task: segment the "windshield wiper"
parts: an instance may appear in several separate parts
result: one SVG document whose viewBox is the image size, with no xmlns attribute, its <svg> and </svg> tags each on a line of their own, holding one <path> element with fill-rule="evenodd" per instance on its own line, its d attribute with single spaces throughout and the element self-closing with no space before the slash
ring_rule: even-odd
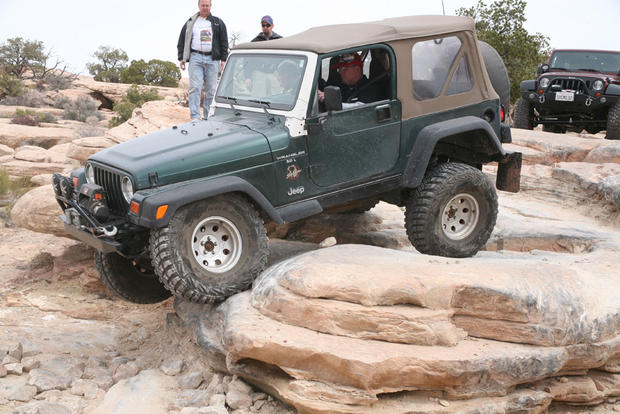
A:
<svg viewBox="0 0 620 414">
<path fill-rule="evenodd" d="M 219 95 L 215 97 L 217 98 L 221 98 L 226 100 L 233 101 L 236 105 L 238 102 L 237 98 L 233 97 L 223 96 Z M 232 102 L 230 102 L 231 109 L 237 114 L 239 111 L 234 107 Z"/>
<path fill-rule="evenodd" d="M 267 101 L 258 100 L 254 99 L 249 99 L 248 101 L 250 102 L 257 103 L 261 105 L 266 105 L 267 108 L 270 108 L 271 102 Z"/>
<path fill-rule="evenodd" d="M 247 101 L 257 103 L 260 105 L 264 105 L 263 109 L 269 121 L 273 122 L 275 121 L 275 117 L 271 113 L 267 111 L 267 108 L 271 108 L 270 107 L 271 102 L 267 101 L 265 101 L 252 99 Z"/>
<path fill-rule="evenodd" d="M 564 71 L 568 71 L 568 69 L 560 67 L 551 67 L 550 66 L 549 71 L 558 70 Z"/>
<path fill-rule="evenodd" d="M 581 71 L 594 72 L 599 72 L 599 71 L 594 69 L 588 68 L 580 68 L 582 69 L 578 69 L 577 71 Z"/>
</svg>

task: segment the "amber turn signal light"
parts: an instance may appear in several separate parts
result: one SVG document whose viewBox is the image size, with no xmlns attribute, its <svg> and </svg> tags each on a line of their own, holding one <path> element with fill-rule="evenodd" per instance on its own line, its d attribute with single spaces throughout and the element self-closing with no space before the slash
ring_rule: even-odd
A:
<svg viewBox="0 0 620 414">
<path fill-rule="evenodd" d="M 139 214 L 139 210 L 140 206 L 138 202 L 132 200 L 130 204 L 130 211 L 135 214 L 137 215 Z"/>
<path fill-rule="evenodd" d="M 72 180 L 74 188 L 78 189 L 78 177 L 73 177 Z"/>
<path fill-rule="evenodd" d="M 156 217 L 156 219 L 160 219 L 163 218 L 167 210 L 168 206 L 169 205 L 162 205 L 157 208 Z"/>
</svg>

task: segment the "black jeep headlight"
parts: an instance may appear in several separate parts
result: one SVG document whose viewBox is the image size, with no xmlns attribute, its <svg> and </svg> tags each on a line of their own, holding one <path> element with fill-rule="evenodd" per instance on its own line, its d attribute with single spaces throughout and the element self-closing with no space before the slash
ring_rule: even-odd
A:
<svg viewBox="0 0 620 414">
<path fill-rule="evenodd" d="M 548 87 L 550 82 L 549 78 L 544 77 L 539 80 L 539 86 L 542 88 L 546 88 Z"/>
<path fill-rule="evenodd" d="M 601 91 L 602 90 L 604 86 L 604 82 L 601 80 L 595 80 L 592 85 L 593 90 L 597 91 Z"/>
<path fill-rule="evenodd" d="M 133 197 L 133 187 L 131 179 L 127 176 L 123 176 L 121 180 L 121 190 L 125 199 L 128 204 L 130 203 Z"/>
<path fill-rule="evenodd" d="M 95 181 L 94 168 L 91 163 L 87 163 L 84 170 L 85 176 L 87 183 L 91 184 L 95 184 Z"/>
</svg>

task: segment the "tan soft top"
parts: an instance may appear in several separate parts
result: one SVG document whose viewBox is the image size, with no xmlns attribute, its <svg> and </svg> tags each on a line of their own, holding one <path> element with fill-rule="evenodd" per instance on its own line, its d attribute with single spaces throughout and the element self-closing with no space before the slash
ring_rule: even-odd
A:
<svg viewBox="0 0 620 414">
<path fill-rule="evenodd" d="M 474 22 L 470 17 L 423 15 L 392 18 L 372 22 L 334 25 L 314 27 L 300 33 L 280 39 L 263 42 L 244 43 L 236 46 L 235 49 L 281 49 L 310 51 L 317 53 L 326 53 L 343 49 L 377 43 L 410 38 L 437 35 L 465 30 L 474 31 Z"/>
</svg>

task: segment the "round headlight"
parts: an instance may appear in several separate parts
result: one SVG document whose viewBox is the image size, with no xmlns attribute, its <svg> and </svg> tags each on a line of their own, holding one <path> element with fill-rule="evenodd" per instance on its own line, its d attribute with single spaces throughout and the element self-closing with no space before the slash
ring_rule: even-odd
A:
<svg viewBox="0 0 620 414">
<path fill-rule="evenodd" d="M 598 91 L 602 90 L 604 86 L 604 82 L 601 80 L 597 80 L 592 83 L 593 90 Z"/>
<path fill-rule="evenodd" d="M 92 184 L 96 183 L 95 182 L 94 169 L 92 165 L 93 164 L 87 163 L 85 166 L 85 176 L 87 183 Z"/>
<path fill-rule="evenodd" d="M 128 176 L 123 176 L 121 180 L 121 190 L 125 199 L 128 204 L 130 203 L 133 196 L 133 186 L 131 180 Z"/>
<path fill-rule="evenodd" d="M 549 78 L 546 78 L 544 77 L 539 80 L 539 86 L 543 88 L 544 88 L 548 87 L 550 82 Z"/>
</svg>

